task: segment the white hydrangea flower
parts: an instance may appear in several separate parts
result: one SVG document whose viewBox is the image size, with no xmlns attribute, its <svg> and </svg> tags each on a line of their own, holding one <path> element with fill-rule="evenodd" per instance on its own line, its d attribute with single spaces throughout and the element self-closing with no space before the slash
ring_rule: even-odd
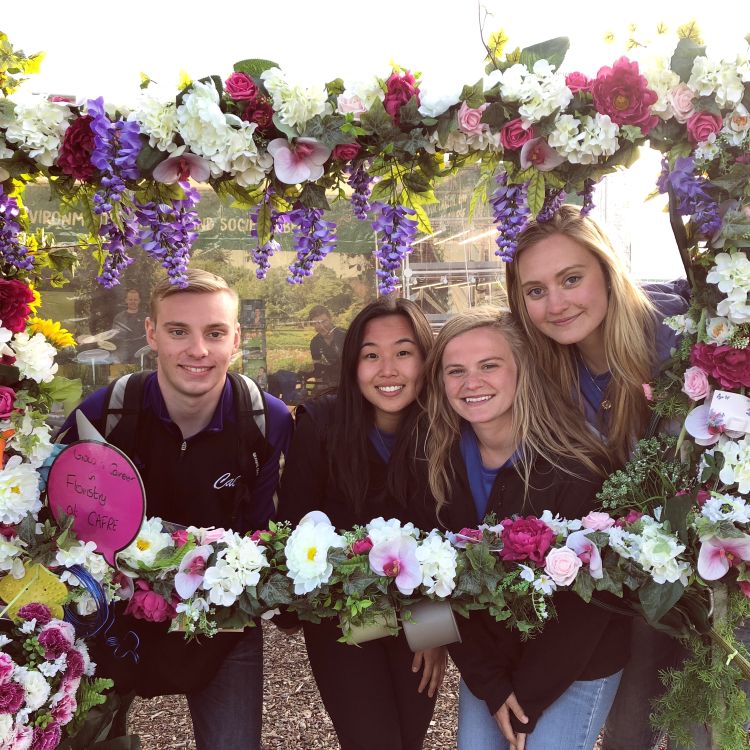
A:
<svg viewBox="0 0 750 750">
<path fill-rule="evenodd" d="M 31 337 L 25 332 L 20 332 L 15 334 L 12 345 L 16 358 L 15 365 L 18 369 L 22 378 L 29 378 L 39 383 L 51 382 L 59 366 L 54 361 L 56 350 L 47 340 L 42 333 L 36 333 Z"/>
<path fill-rule="evenodd" d="M 441 139 L 436 131 L 432 137 L 434 142 L 438 144 L 442 150 L 458 154 L 466 154 L 470 151 L 497 151 L 501 150 L 500 133 L 492 134 L 489 130 L 473 135 L 468 135 L 458 130 L 450 132 L 445 139 Z"/>
<path fill-rule="evenodd" d="M 609 538 L 609 545 L 618 555 L 626 559 L 638 559 L 640 552 L 640 537 L 636 534 L 624 530 L 620 527 L 616 526 L 612 526 L 606 530 Z"/>
<path fill-rule="evenodd" d="M 400 536 L 409 536 L 418 537 L 419 532 L 410 521 L 402 526 L 399 519 L 389 519 L 387 522 L 383 517 L 379 517 L 372 520 L 366 527 L 369 537 L 374 545 L 388 542 Z"/>
<path fill-rule="evenodd" d="M 735 62 L 713 61 L 704 56 L 695 58 L 688 86 L 697 92 L 698 96 L 709 96 L 715 93 L 716 104 L 721 108 L 733 107 L 741 102 L 744 95 L 743 76 L 739 73 Z"/>
<path fill-rule="evenodd" d="M 253 138 L 253 134 L 257 127 L 257 123 L 250 123 L 242 120 L 233 115 L 227 114 L 227 146 L 224 152 L 213 157 L 213 162 L 219 166 L 222 171 L 230 173 L 240 185 L 246 187 L 256 184 L 262 180 L 273 164 L 273 158 L 267 153 L 259 157 L 257 146 Z"/>
<path fill-rule="evenodd" d="M 24 708 L 29 711 L 35 711 L 42 707 L 50 696 L 50 686 L 45 677 L 38 670 L 17 666 L 13 672 L 13 680 L 19 683 L 23 688 L 25 692 L 25 699 L 26 703 Z"/>
<path fill-rule="evenodd" d="M 709 162 L 718 157 L 721 152 L 720 146 L 717 142 L 716 133 L 711 133 L 706 140 L 700 142 L 693 153 L 696 160 Z"/>
<path fill-rule="evenodd" d="M 720 75 L 720 64 L 716 61 L 709 60 L 706 56 L 697 56 L 694 61 L 688 85 L 699 96 L 710 96 L 716 89 Z"/>
<path fill-rule="evenodd" d="M 149 90 L 145 90 L 138 98 L 135 109 L 128 115 L 128 120 L 138 122 L 141 132 L 149 136 L 149 145 L 154 148 L 171 153 L 177 148 L 174 138 L 178 126 L 176 104 L 173 98 L 169 100 L 159 98 Z"/>
<path fill-rule="evenodd" d="M 19 422 L 15 420 L 15 431 L 9 443 L 10 447 L 24 455 L 30 464 L 38 469 L 52 453 L 53 447 L 51 440 L 51 430 L 42 417 L 33 418 L 30 412 L 25 412 Z"/>
<path fill-rule="evenodd" d="M 680 334 L 693 334 L 697 332 L 697 322 L 692 318 L 684 314 L 680 314 L 664 318 L 665 319 L 661 322 L 672 330 Z"/>
<path fill-rule="evenodd" d="M 735 107 L 734 111 L 726 115 L 724 121 L 724 125 L 721 132 L 727 139 L 731 146 L 741 146 L 747 138 L 750 127 L 750 114 L 744 105 L 740 103 Z"/>
<path fill-rule="evenodd" d="M 22 462 L 22 456 L 15 455 L 9 458 L 4 467 L 0 472 L 0 523 L 10 525 L 20 523 L 30 512 L 35 517 L 42 507 L 39 488 L 39 477 L 35 469 L 31 464 Z"/>
<path fill-rule="evenodd" d="M 292 85 L 288 82 L 284 73 L 278 68 L 273 67 L 260 74 L 266 89 L 272 97 L 274 110 L 278 113 L 281 122 L 301 132 L 307 122 L 314 117 L 328 113 L 330 109 L 327 103 L 328 96 L 325 86 L 317 84 L 304 85 L 299 83 Z"/>
<path fill-rule="evenodd" d="M 525 77 L 521 88 L 519 100 L 522 104 L 519 108 L 519 114 L 525 128 L 551 114 L 556 110 L 566 108 L 572 98 L 572 93 L 565 83 L 565 74 L 555 72 L 555 67 L 545 60 L 538 60 L 533 66 L 533 74 L 529 74 Z"/>
<path fill-rule="evenodd" d="M 674 535 L 664 533 L 660 525 L 653 523 L 646 523 L 641 540 L 639 557 L 638 561 L 651 576 L 656 583 L 674 582 L 678 580 L 683 581 L 687 586 L 687 577 L 690 571 L 690 564 L 676 559 L 685 549 L 685 545 L 680 544 Z"/>
<path fill-rule="evenodd" d="M 219 559 L 213 566 L 206 569 L 202 586 L 208 592 L 210 602 L 219 606 L 231 606 L 244 590 L 240 574 L 236 568 L 223 559 Z"/>
<path fill-rule="evenodd" d="M 14 537 L 10 540 L 0 535 L 0 572 L 5 573 L 9 573 L 13 578 L 18 579 L 22 578 L 25 572 L 21 556 L 26 545 L 20 538 Z"/>
<path fill-rule="evenodd" d="M 717 311 L 720 316 L 726 317 L 734 323 L 743 323 L 750 319 L 750 307 L 747 303 L 747 296 L 750 289 L 750 259 L 742 252 L 718 253 L 714 260 L 715 265 L 710 269 L 706 278 L 708 283 L 716 284 L 721 292 L 726 295 L 726 299 L 721 301 L 717 306 Z"/>
<path fill-rule="evenodd" d="M 725 460 L 724 465 L 720 471 L 719 477 L 724 484 L 729 485 L 737 484 L 739 493 L 744 495 L 750 493 L 750 442 L 746 436 L 738 441 L 721 441 L 717 450 L 723 454 Z"/>
<path fill-rule="evenodd" d="M 102 555 L 96 552 L 97 543 L 90 541 L 86 542 L 78 541 L 66 550 L 57 550 L 56 559 L 58 565 L 68 568 L 77 565 L 84 567 L 98 582 L 103 582 L 110 571 L 110 567 Z M 80 582 L 75 575 L 68 570 L 64 570 L 60 576 L 62 581 L 67 583 L 71 586 L 81 586 Z"/>
<path fill-rule="evenodd" d="M 12 149 L 8 148 L 6 142 L 0 133 L 0 160 L 9 159 L 13 156 L 14 152 Z"/>
<path fill-rule="evenodd" d="M 504 101 L 520 101 L 522 96 L 524 81 L 529 72 L 525 65 L 520 63 L 516 63 L 503 72 L 499 71 L 492 71 L 488 76 L 485 82 L 485 90 L 492 87 L 499 81 L 500 83 L 500 93 Z"/>
<path fill-rule="evenodd" d="M 328 561 L 328 552 L 330 548 L 343 549 L 347 544 L 343 536 L 337 534 L 333 526 L 325 521 L 308 520 L 299 524 L 291 534 L 286 544 L 285 549 L 289 578 L 294 582 L 295 595 L 306 594 L 328 581 L 333 571 L 333 567 Z"/>
<path fill-rule="evenodd" d="M 662 119 L 667 120 L 673 116 L 673 112 L 668 93 L 680 83 L 679 75 L 669 68 L 669 62 L 663 58 L 658 58 L 654 63 L 654 67 L 645 74 L 650 88 L 656 92 L 658 96 L 657 101 L 651 105 L 651 111 Z"/>
<path fill-rule="evenodd" d="M 704 504 L 701 510 L 702 515 L 714 522 L 729 521 L 737 523 L 746 523 L 750 522 L 750 507 L 743 498 L 734 496 L 727 494 L 713 494 Z"/>
<path fill-rule="evenodd" d="M 72 116 L 72 112 L 66 105 L 41 98 L 29 103 L 17 103 L 15 109 L 15 119 L 8 125 L 5 136 L 7 142 L 18 144 L 21 149 L 43 166 L 50 167 L 57 158 L 62 138 L 69 125 L 68 121 Z"/>
<path fill-rule="evenodd" d="M 427 594 L 435 594 L 440 597 L 448 597 L 455 587 L 455 582 L 457 558 L 457 552 L 448 540 L 433 532 L 428 535 L 419 545 L 416 551 L 416 556 L 419 561 L 423 578 L 422 585 L 427 587 Z"/>
<path fill-rule="evenodd" d="M 718 345 L 725 344 L 734 334 L 736 330 L 736 326 L 731 321 L 724 317 L 716 316 L 709 319 L 706 325 L 706 335 L 709 342 Z"/>
<path fill-rule="evenodd" d="M 619 146 L 618 136 L 619 128 L 608 116 L 597 113 L 593 118 L 587 115 L 578 118 L 565 114 L 559 115 L 555 123 L 555 128 L 548 137 L 548 143 L 559 153 L 572 163 L 592 164 L 597 163 L 600 157 L 614 154 Z"/>
<path fill-rule="evenodd" d="M 219 558 L 225 560 L 238 574 L 242 583 L 245 588 L 256 585 L 260 578 L 260 572 L 263 568 L 268 567 L 265 550 L 249 537 L 242 536 L 235 532 L 225 534 L 222 540 L 226 546 L 219 552 Z"/>
<path fill-rule="evenodd" d="M 740 287 L 736 287 L 726 298 L 720 301 L 717 305 L 717 314 L 728 317 L 730 321 L 737 324 L 741 324 L 750 322 L 750 303 L 748 305 L 747 292 Z"/>
<path fill-rule="evenodd" d="M 137 568 L 139 563 L 148 566 L 152 564 L 160 551 L 168 547 L 174 546 L 174 542 L 169 534 L 163 532 L 161 519 L 156 517 L 145 520 L 135 540 L 126 549 L 119 553 L 118 557 L 120 562 L 130 567 Z"/>
<path fill-rule="evenodd" d="M 219 95 L 212 81 L 205 83 L 198 81 L 193 83 L 191 88 L 176 111 L 177 123 L 177 130 L 191 152 L 212 161 L 212 174 L 218 176 L 222 171 L 213 161 L 213 157 L 219 156 L 226 151 L 230 137 L 229 128 L 226 118 L 219 105 Z"/>
</svg>

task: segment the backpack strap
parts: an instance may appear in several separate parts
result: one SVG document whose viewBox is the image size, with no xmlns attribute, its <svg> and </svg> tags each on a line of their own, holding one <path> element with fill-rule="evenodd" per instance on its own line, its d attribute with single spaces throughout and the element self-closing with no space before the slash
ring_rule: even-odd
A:
<svg viewBox="0 0 750 750">
<path fill-rule="evenodd" d="M 105 403 L 105 409 L 98 422 L 97 427 L 103 436 L 109 441 L 116 445 L 132 458 L 137 438 L 138 419 L 142 411 L 144 383 L 150 372 L 139 372 L 125 375 L 113 381 L 108 387 Z"/>
</svg>

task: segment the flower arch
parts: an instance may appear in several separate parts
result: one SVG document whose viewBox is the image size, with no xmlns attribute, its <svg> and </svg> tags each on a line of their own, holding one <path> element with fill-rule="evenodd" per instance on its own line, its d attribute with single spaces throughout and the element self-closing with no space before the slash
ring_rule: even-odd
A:
<svg viewBox="0 0 750 750">
<path fill-rule="evenodd" d="M 101 98 L 75 102 L 54 97 L 15 101 L 13 93 L 41 59 L 13 49 L 5 36 L 0 34 L 0 450 L 0 567 L 5 579 L 23 580 L 34 560 L 63 571 L 80 564 L 101 581 L 111 580 L 90 547 L 72 542 L 52 526 L 35 524 L 41 508 L 39 481 L 52 450 L 45 418 L 52 402 L 76 399 L 76 384 L 57 376 L 54 353 L 74 343 L 59 323 L 37 317 L 40 300 L 33 286 L 41 277 L 63 285 L 77 259 L 42 232 L 30 235 L 22 198 L 25 186 L 42 176 L 67 209 L 83 212 L 102 287 L 115 287 L 138 246 L 162 265 L 174 284 L 181 284 L 198 227 L 196 183 L 208 183 L 219 196 L 248 211 L 252 226 L 247 248 L 262 279 L 279 247 L 275 237 L 284 224 L 292 224 L 296 257 L 289 268 L 289 283 L 301 283 L 336 245 L 336 226 L 325 216 L 332 200 L 348 201 L 355 216 L 378 232 L 377 260 L 380 291 L 393 291 L 402 262 L 419 233 L 431 233 L 428 211 L 440 180 L 472 164 L 480 168 L 470 207 L 489 202 L 497 225 L 497 256 L 511 262 L 517 235 L 531 216 L 542 220 L 572 196 L 589 212 L 601 177 L 630 165 L 646 142 L 664 154 L 656 189 L 669 197 L 670 222 L 694 294 L 689 312 L 669 322 L 684 335 L 670 367 L 650 389 L 655 413 L 684 423 L 680 439 L 644 443 L 625 471 L 613 477 L 607 490 L 616 509 L 619 490 L 632 499 L 648 478 L 662 502 L 649 523 L 624 515 L 656 555 L 637 560 L 648 582 L 641 587 L 643 608 L 685 614 L 710 589 L 722 607 L 713 638 L 730 643 L 733 623 L 748 614 L 750 494 L 750 403 L 745 394 L 750 382 L 750 62 L 747 51 L 730 60 L 711 60 L 692 27 L 680 38 L 666 68 L 646 72 L 625 56 L 600 68 L 593 79 L 580 72 L 559 73 L 569 43 L 563 37 L 506 54 L 498 45 L 491 50 L 485 77 L 447 99 L 428 101 L 412 72 L 396 68 L 386 77 L 353 87 L 340 78 L 318 87 L 296 85 L 270 60 L 244 60 L 230 74 L 189 82 L 168 101 L 154 98 L 147 87 L 131 112 L 115 111 Z M 722 703 L 724 692 L 736 689 L 737 672 L 718 663 L 700 637 L 692 639 L 695 658 L 661 707 L 660 719 L 674 733 L 695 714 L 696 681 L 713 679 L 702 717 L 715 723 L 723 747 L 740 747 L 741 705 Z M 285 549 L 268 530 L 258 540 L 269 546 L 269 567 L 282 576 Z M 574 528 L 547 518 L 547 526 L 563 539 Z M 70 600 L 85 601 L 85 595 L 66 572 Z M 616 548 L 610 537 L 592 536 L 598 546 Z M 633 548 L 621 543 L 617 555 L 632 560 Z M 156 539 L 161 532 L 152 524 L 143 531 Z"/>
</svg>

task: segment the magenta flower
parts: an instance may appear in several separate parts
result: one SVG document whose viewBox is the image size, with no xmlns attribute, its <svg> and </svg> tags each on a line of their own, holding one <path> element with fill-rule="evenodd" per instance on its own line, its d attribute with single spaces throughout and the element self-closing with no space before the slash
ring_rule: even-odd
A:
<svg viewBox="0 0 750 750">
<path fill-rule="evenodd" d="M 353 554 L 357 555 L 366 554 L 373 548 L 373 544 L 369 537 L 369 536 L 362 539 L 357 540 L 352 543 L 351 549 Z"/>
<path fill-rule="evenodd" d="M 543 138 L 539 137 L 526 141 L 521 148 L 520 157 L 520 164 L 523 170 L 533 166 L 540 171 L 551 171 L 564 162 L 565 158 L 552 148 L 547 143 Z"/>
<path fill-rule="evenodd" d="M 706 580 L 717 580 L 723 577 L 732 565 L 736 565 L 741 561 L 750 561 L 750 536 L 745 534 L 741 537 L 733 538 L 721 538 L 714 536 L 703 539 L 698 559 L 698 573 Z"/>
<path fill-rule="evenodd" d="M 206 182 L 210 176 L 210 166 L 208 161 L 194 154 L 183 152 L 172 156 L 163 161 L 154 169 L 153 176 L 155 180 L 165 184 L 173 184 L 179 182 L 186 182 L 191 178 L 197 182 Z"/>
<path fill-rule="evenodd" d="M 274 171 L 281 182 L 291 185 L 316 180 L 322 176 L 324 171 L 323 165 L 331 155 L 331 149 L 315 139 L 302 137 L 296 139 L 293 144 L 283 138 L 278 138 L 269 142 L 268 151 L 274 159 Z"/>
<path fill-rule="evenodd" d="M 182 599 L 189 599 L 195 592 L 203 582 L 207 561 L 214 549 L 209 546 L 200 546 L 187 553 L 183 558 L 180 564 L 178 572 L 175 577 L 175 590 Z"/>
<path fill-rule="evenodd" d="M 575 552 L 581 561 L 589 566 L 589 571 L 593 579 L 601 579 L 603 575 L 601 556 L 598 547 L 592 541 L 588 539 L 587 535 L 592 530 L 582 530 L 571 533 L 566 540 L 566 546 Z"/>
<path fill-rule="evenodd" d="M 399 591 L 404 595 L 411 595 L 416 587 L 422 583 L 422 576 L 419 562 L 416 555 L 417 541 L 411 536 L 403 535 L 375 545 L 369 552 L 369 561 L 371 567 L 376 574 L 394 578 Z"/>
</svg>

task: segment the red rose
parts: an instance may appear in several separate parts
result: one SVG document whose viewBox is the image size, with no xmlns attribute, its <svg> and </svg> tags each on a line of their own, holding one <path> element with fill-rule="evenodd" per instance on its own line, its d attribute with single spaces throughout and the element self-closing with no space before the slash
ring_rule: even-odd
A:
<svg viewBox="0 0 750 750">
<path fill-rule="evenodd" d="M 739 349 L 726 345 L 716 346 L 714 353 L 714 368 L 711 374 L 723 388 L 736 389 L 742 386 L 750 388 L 750 349 Z"/>
<path fill-rule="evenodd" d="M 248 75 L 242 72 L 234 72 L 225 82 L 225 89 L 228 95 L 235 101 L 243 101 L 254 100 L 258 94 L 258 87 Z"/>
<path fill-rule="evenodd" d="M 398 125 L 400 122 L 400 108 L 411 100 L 412 97 L 416 97 L 417 103 L 420 104 L 419 91 L 416 85 L 416 79 L 410 72 L 406 71 L 400 75 L 394 72 L 386 81 L 386 94 L 383 104 L 385 109 Z"/>
<path fill-rule="evenodd" d="M 7 329 L 15 333 L 25 330 L 26 320 L 32 312 L 28 304 L 34 301 L 34 296 L 30 288 L 22 282 L 16 279 L 0 279 L 0 324 Z"/>
<path fill-rule="evenodd" d="M 89 160 L 94 148 L 94 135 L 90 128 L 90 124 L 93 118 L 87 114 L 74 120 L 65 132 L 59 154 L 57 164 L 63 173 L 85 182 L 90 181 L 96 170 Z"/>
<path fill-rule="evenodd" d="M 366 554 L 373 548 L 373 544 L 369 537 L 365 537 L 364 539 L 357 540 L 351 544 L 352 553 L 357 555 Z"/>
<path fill-rule="evenodd" d="M 340 144 L 333 148 L 332 157 L 335 160 L 351 161 L 358 155 L 361 149 L 360 145 L 356 143 L 351 143 L 347 144 Z"/>
<path fill-rule="evenodd" d="M 528 559 L 539 565 L 544 564 L 546 553 L 554 539 L 554 532 L 544 522 L 533 516 L 528 516 L 514 521 L 507 518 L 502 521 L 503 530 L 501 536 L 503 547 L 500 553 L 500 557 L 505 560 L 523 560 Z"/>
<path fill-rule="evenodd" d="M 705 111 L 694 113 L 688 120 L 686 126 L 689 139 L 692 143 L 696 144 L 708 139 L 710 135 L 720 132 L 723 125 L 723 121 L 720 115 Z"/>
<path fill-rule="evenodd" d="M 266 131 L 272 126 L 273 110 L 271 103 L 264 97 L 260 97 L 246 107 L 241 116 L 243 120 L 256 123 L 260 132 Z"/>
<path fill-rule="evenodd" d="M 153 622 L 162 622 L 174 619 L 176 612 L 175 607 L 163 597 L 150 589 L 147 583 L 142 580 L 136 580 L 137 589 L 129 601 L 124 614 L 128 614 L 138 619 L 142 619 Z"/>
<path fill-rule="evenodd" d="M 0 419 L 7 419 L 13 412 L 16 393 L 13 389 L 5 386 L 0 386 Z"/>
<path fill-rule="evenodd" d="M 590 84 L 595 106 L 598 112 L 608 115 L 615 124 L 622 125 L 632 125 L 640 127 L 642 134 L 646 135 L 657 123 L 659 118 L 651 112 L 650 107 L 658 100 L 658 93 L 648 88 L 647 79 L 640 74 L 637 62 L 630 62 L 624 55 L 611 67 L 605 66 L 600 69 L 595 80 Z"/>
<path fill-rule="evenodd" d="M 524 128 L 520 117 L 506 123 L 502 128 L 500 132 L 500 140 L 504 149 L 509 150 L 518 150 L 528 141 L 533 139 L 535 135 L 533 127 Z"/>
<path fill-rule="evenodd" d="M 565 81 L 566 85 L 572 93 L 582 92 L 580 91 L 588 92 L 591 88 L 591 80 L 585 74 L 578 72 L 573 72 L 566 75 Z"/>
</svg>

